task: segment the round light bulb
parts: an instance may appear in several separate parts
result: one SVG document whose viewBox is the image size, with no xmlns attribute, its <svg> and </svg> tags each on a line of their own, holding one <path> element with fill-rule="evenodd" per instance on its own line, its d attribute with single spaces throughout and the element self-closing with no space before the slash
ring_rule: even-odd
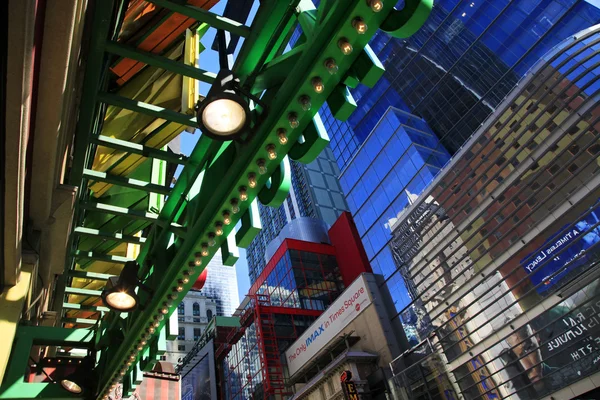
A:
<svg viewBox="0 0 600 400">
<path fill-rule="evenodd" d="M 277 158 L 277 154 L 275 145 L 274 144 L 270 144 L 265 147 L 268 154 L 268 156 L 270 160 L 274 160 Z"/>
<path fill-rule="evenodd" d="M 131 354 L 130 356 L 130 360 L 133 361 L 135 361 L 136 357 L 136 356 L 135 354 Z"/>
<path fill-rule="evenodd" d="M 280 144 L 283 145 L 287 144 L 288 141 L 287 134 L 286 130 L 284 128 L 280 128 L 277 130 L 277 134 L 279 141 Z"/>
<path fill-rule="evenodd" d="M 343 38 L 338 41 L 338 46 L 344 55 L 348 55 L 352 53 L 353 49 L 352 45 L 344 38 Z"/>
<path fill-rule="evenodd" d="M 211 233 L 208 234 L 209 239 L 208 240 L 208 245 L 211 247 L 215 246 L 216 243 L 215 238 L 215 234 L 211 232 Z"/>
<path fill-rule="evenodd" d="M 201 246 L 201 255 L 205 257 L 208 256 L 209 252 L 208 251 L 208 243 L 202 243 Z"/>
<path fill-rule="evenodd" d="M 152 326 L 151 326 L 146 330 L 151 334 L 153 334 L 155 332 L 155 328 Z"/>
<path fill-rule="evenodd" d="M 224 232 L 223 230 L 223 226 L 222 222 L 216 222 L 215 225 L 215 234 L 218 236 L 222 236 Z"/>
<path fill-rule="evenodd" d="M 219 99 L 209 103 L 202 112 L 202 122 L 206 128 L 215 134 L 221 136 L 228 136 L 239 132 L 243 127 L 246 121 L 246 114 L 244 108 L 234 100 L 228 99 Z"/>
<path fill-rule="evenodd" d="M 381 0 L 369 0 L 368 3 L 373 12 L 377 13 L 381 11 L 383 7 L 383 4 Z"/>
<path fill-rule="evenodd" d="M 255 188 L 257 184 L 256 175 L 255 173 L 251 172 L 247 175 L 248 179 L 248 183 L 249 187 L 254 188 Z"/>
<path fill-rule="evenodd" d="M 189 274 L 186 270 L 183 274 L 182 282 L 183 281 L 186 285 L 189 281 Z"/>
<path fill-rule="evenodd" d="M 106 295 L 106 301 L 108 305 L 116 309 L 121 310 L 126 310 L 131 308 L 136 305 L 136 299 L 128 293 L 124 291 L 118 291 L 116 292 L 112 292 Z"/>
<path fill-rule="evenodd" d="M 195 268 L 193 267 L 189 267 L 187 271 L 187 272 L 190 276 L 194 274 L 195 270 Z"/>
<path fill-rule="evenodd" d="M 333 75 L 337 73 L 339 68 L 337 64 L 333 58 L 330 58 L 326 60 L 324 64 L 330 75 Z"/>
<path fill-rule="evenodd" d="M 194 262 L 194 266 L 200 266 L 202 263 L 201 255 L 200 253 L 196 253 L 195 255 Z"/>
<path fill-rule="evenodd" d="M 182 285 L 179 285 L 173 289 L 177 292 L 182 292 L 183 290 L 183 289 Z"/>
<path fill-rule="evenodd" d="M 263 175 L 267 172 L 266 161 L 263 159 L 259 159 L 257 162 L 258 170 L 259 174 Z"/>
<path fill-rule="evenodd" d="M 322 93 L 324 89 L 324 85 L 323 80 L 319 77 L 314 77 L 311 81 L 311 83 L 315 92 L 318 93 Z"/>
<path fill-rule="evenodd" d="M 288 114 L 288 120 L 291 127 L 292 128 L 296 129 L 299 125 L 298 116 L 295 112 L 292 112 Z"/>
<path fill-rule="evenodd" d="M 138 351 L 142 351 L 143 350 L 143 346 L 142 345 L 138 345 L 137 349 Z"/>
<path fill-rule="evenodd" d="M 230 225 L 231 223 L 231 217 L 229 212 L 227 211 L 223 211 L 222 215 L 223 217 L 223 221 L 225 225 Z"/>
<path fill-rule="evenodd" d="M 238 188 L 239 196 L 239 197 L 241 201 L 246 201 L 248 198 L 247 190 L 246 187 L 242 186 Z"/>
<path fill-rule="evenodd" d="M 240 212 L 239 204 L 237 199 L 231 199 L 230 201 L 231 209 L 234 214 L 236 214 Z"/>
<path fill-rule="evenodd" d="M 121 372 L 120 370 L 120 375 L 123 376 L 127 373 L 125 372 L 127 371 L 123 370 Z"/>
<path fill-rule="evenodd" d="M 129 361 L 125 364 L 129 367 L 133 364 L 131 363 L 133 362 Z"/>
<path fill-rule="evenodd" d="M 83 389 L 76 383 L 70 380 L 66 379 L 62 379 L 60 382 L 61 386 L 70 393 L 79 394 L 83 392 Z"/>
<path fill-rule="evenodd" d="M 311 109 L 311 101 L 310 97 L 306 95 L 303 95 L 299 97 L 298 101 L 304 111 L 307 111 Z"/>
<path fill-rule="evenodd" d="M 367 32 L 368 28 L 367 24 L 366 24 L 362 18 L 358 17 L 352 21 L 352 26 L 354 27 L 358 34 L 364 34 Z"/>
</svg>

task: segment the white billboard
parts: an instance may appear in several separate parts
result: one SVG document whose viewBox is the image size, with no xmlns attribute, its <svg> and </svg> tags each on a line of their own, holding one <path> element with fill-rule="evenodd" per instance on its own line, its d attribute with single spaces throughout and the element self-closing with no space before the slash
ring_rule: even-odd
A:
<svg viewBox="0 0 600 400">
<path fill-rule="evenodd" d="M 372 302 L 367 287 L 367 283 L 363 275 L 360 275 L 336 300 L 290 347 L 286 352 L 286 358 L 290 376 L 294 374 L 332 340 Z"/>
</svg>

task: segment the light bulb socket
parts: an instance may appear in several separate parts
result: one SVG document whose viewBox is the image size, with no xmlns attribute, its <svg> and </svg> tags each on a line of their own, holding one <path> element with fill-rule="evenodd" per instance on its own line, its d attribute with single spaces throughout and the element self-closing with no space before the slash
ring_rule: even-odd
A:
<svg viewBox="0 0 600 400">
<path fill-rule="evenodd" d="M 257 184 L 256 178 L 256 174 L 252 172 L 251 172 L 247 174 L 248 182 L 248 186 L 252 188 L 255 188 Z"/>
<path fill-rule="evenodd" d="M 333 58 L 329 58 L 325 60 L 324 64 L 326 68 L 330 75 L 333 75 L 337 73 L 339 69 L 339 68 L 336 62 Z"/>
<path fill-rule="evenodd" d="M 283 145 L 287 144 L 288 140 L 287 135 L 287 131 L 283 128 L 279 128 L 278 130 L 277 128 L 277 133 L 278 139 L 280 144 Z"/>
<path fill-rule="evenodd" d="M 238 188 L 239 196 L 239 197 L 241 201 L 245 201 L 248 200 L 248 196 L 246 187 L 245 186 L 241 186 Z"/>
<path fill-rule="evenodd" d="M 352 53 L 353 49 L 353 48 L 349 41 L 345 38 L 341 38 L 338 42 L 338 46 L 344 55 L 348 55 Z"/>
<path fill-rule="evenodd" d="M 364 34 L 367 32 L 368 28 L 367 24 L 365 22 L 362 18 L 358 17 L 355 17 L 352 22 L 352 26 L 354 27 L 358 34 Z"/>
<path fill-rule="evenodd" d="M 304 111 L 309 111 L 311 108 L 311 100 L 309 96 L 307 95 L 301 95 L 298 99 L 298 101 Z"/>
<path fill-rule="evenodd" d="M 237 199 L 231 199 L 230 202 L 232 212 L 235 214 L 239 213 L 240 209 L 239 207 L 239 203 Z"/>
<path fill-rule="evenodd" d="M 223 217 L 223 221 L 225 225 L 230 225 L 231 223 L 231 216 L 229 212 L 230 211 L 224 210 L 222 214 Z"/>
<path fill-rule="evenodd" d="M 295 129 L 296 128 L 299 126 L 299 122 L 297 113 L 293 112 L 290 112 L 288 115 L 288 120 L 291 128 Z"/>
<path fill-rule="evenodd" d="M 259 159 L 257 162 L 258 170 L 259 174 L 263 175 L 267 172 L 266 161 L 263 159 Z"/>
<path fill-rule="evenodd" d="M 268 144 L 265 148 L 268 154 L 270 160 L 275 160 L 277 157 L 276 146 L 273 144 Z"/>
<path fill-rule="evenodd" d="M 319 77 L 313 77 L 311 81 L 312 86 L 314 91 L 317 93 L 322 93 L 324 89 L 324 85 L 323 80 Z"/>
<path fill-rule="evenodd" d="M 383 4 L 381 0 L 368 0 L 367 2 L 373 12 L 377 13 L 381 11 L 383 8 Z"/>
</svg>

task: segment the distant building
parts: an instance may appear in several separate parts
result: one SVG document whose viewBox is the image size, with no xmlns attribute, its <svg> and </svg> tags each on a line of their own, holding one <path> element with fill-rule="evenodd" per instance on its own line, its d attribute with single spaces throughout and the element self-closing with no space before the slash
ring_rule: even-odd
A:
<svg viewBox="0 0 600 400">
<path fill-rule="evenodd" d="M 260 219 L 262 224 L 262 229 L 247 249 L 247 258 L 250 282 L 254 282 L 263 270 L 267 262 L 266 250 L 269 243 L 275 239 L 286 225 L 293 220 L 304 217 L 323 221 L 328 225 L 333 224 L 343 211 L 348 210 L 338 179 L 339 171 L 330 149 L 326 149 L 312 163 L 305 165 L 291 160 L 292 178 L 292 184 L 289 195 L 282 206 L 278 208 L 267 207 L 259 204 Z"/>
</svg>

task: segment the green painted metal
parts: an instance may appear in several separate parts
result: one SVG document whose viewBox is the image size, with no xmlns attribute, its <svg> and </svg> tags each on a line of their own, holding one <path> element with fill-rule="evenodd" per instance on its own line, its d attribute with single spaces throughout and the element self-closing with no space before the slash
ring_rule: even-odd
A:
<svg viewBox="0 0 600 400">
<path fill-rule="evenodd" d="M 86 271 L 74 270 L 70 270 L 66 272 L 70 277 L 86 279 L 95 280 L 103 280 L 105 281 L 112 277 L 116 276 L 115 275 L 99 273 Z"/>
<path fill-rule="evenodd" d="M 357 79 L 364 85 L 372 88 L 384 74 L 385 69 L 380 61 L 368 44 L 363 50 L 352 67 Z"/>
<path fill-rule="evenodd" d="M 84 305 L 76 303 L 63 303 L 63 309 L 80 310 L 84 311 L 105 312 L 110 312 L 110 309 L 106 307 L 100 306 Z M 94 320 L 95 324 L 96 320 Z"/>
<path fill-rule="evenodd" d="M 89 236 L 103 239 L 110 240 L 117 242 L 122 242 L 136 244 L 144 244 L 147 238 L 141 237 L 128 235 L 124 235 L 120 233 L 115 233 L 105 232 L 100 230 L 87 228 L 83 227 L 76 227 L 74 230 L 74 234 L 82 236 Z"/>
<path fill-rule="evenodd" d="M 94 319 L 84 318 L 68 318 L 64 317 L 66 318 L 61 318 L 61 322 L 66 323 L 71 323 L 79 325 L 89 325 L 93 326 L 97 324 L 98 320 Z"/>
<path fill-rule="evenodd" d="M 190 6 L 181 5 L 172 1 L 160 0 L 147 0 L 152 3 L 196 20 L 199 22 L 203 22 L 215 28 L 224 30 L 243 37 L 247 37 L 250 33 L 250 29 L 242 24 L 238 22 L 218 15 L 202 9 Z"/>
<path fill-rule="evenodd" d="M 92 138 L 91 142 L 100 145 L 123 151 L 128 153 L 141 155 L 145 157 L 149 157 L 177 164 L 185 164 L 187 157 L 171 153 L 161 150 L 135 143 L 133 143 L 118 139 L 100 135 L 96 138 Z"/>
<path fill-rule="evenodd" d="M 383 73 L 382 65 L 366 44 L 382 23 L 391 26 L 390 15 L 394 14 L 392 2 L 386 0 L 384 11 L 374 14 L 364 0 L 331 1 L 323 0 L 316 13 L 307 0 L 262 0 L 251 28 L 200 9 L 165 0 L 149 0 L 155 4 L 206 23 L 198 28 L 203 35 L 209 25 L 247 38 L 233 67 L 247 91 L 262 94 L 261 99 L 267 106 L 268 112 L 248 143 L 217 143 L 203 135 L 187 159 L 144 145 L 102 135 L 103 103 L 155 118 L 192 127 L 196 126 L 195 117 L 105 91 L 101 76 L 106 67 L 104 51 L 209 83 L 214 79 L 214 74 L 156 55 L 125 46 L 108 37 L 107 18 L 114 6 L 97 5 L 92 52 L 101 65 L 100 72 L 88 64 L 85 80 L 90 83 L 85 91 L 77 131 L 77 165 L 70 180 L 84 189 L 89 182 L 105 182 L 114 186 L 95 199 L 82 189 L 76 211 L 77 217 L 72 239 L 78 249 L 70 253 L 83 270 L 94 262 L 125 263 L 129 258 L 106 254 L 121 242 L 140 244 L 141 248 L 137 261 L 142 267 L 139 275 L 152 294 L 139 291 L 140 301 L 146 306 L 122 318 L 111 312 L 104 316 L 96 330 L 96 343 L 109 343 L 99 351 L 100 386 L 96 399 L 101 398 L 125 371 L 124 392 L 129 394 L 140 381 L 142 370 L 149 371 L 166 349 L 166 340 L 177 334 L 176 304 L 191 287 L 215 252 L 221 250 L 226 265 L 236 263 L 238 247 L 246 247 L 261 229 L 257 198 L 266 204 L 278 205 L 286 198 L 290 182 L 288 157 L 305 163 L 313 161 L 329 141 L 317 111 L 326 100 L 337 118 L 346 119 L 356 106 L 346 86 L 361 83 L 372 86 Z M 98 145 L 153 159 L 123 176 L 92 170 L 89 162 Z M 155 320 L 157 311 L 166 305 L 169 311 L 141 352 L 136 351 L 141 336 Z M 164 161 L 185 165 L 173 189 L 164 185 L 166 173 Z M 297 20 L 304 30 L 304 43 L 282 54 Z M 94 280 L 104 280 L 111 275 L 69 270 L 66 276 Z M 66 295 L 100 296 L 99 290 L 66 287 Z M 369 27 L 367 34 L 358 35 L 350 22 L 357 16 L 363 18 Z M 221 223 L 224 210 L 231 213 L 231 224 L 223 226 L 223 236 L 213 236 L 216 224 Z M 61 301 L 64 310 L 103 311 L 105 307 L 81 306 Z M 336 44 L 343 36 L 355 47 L 351 55 L 343 55 Z M 215 243 L 201 259 L 203 265 L 193 268 L 189 267 L 200 252 L 203 243 Z M 324 59 L 334 58 L 340 71 L 330 76 L 324 65 Z M 241 187 L 246 189 L 247 201 L 239 201 L 239 213 L 233 213 L 231 199 L 239 199 Z M 317 76 L 322 78 L 325 88 L 322 93 L 315 93 L 310 81 Z M 406 24 L 414 28 L 423 12 L 417 6 Z M 298 99 L 302 94 L 311 97 L 312 108 L 307 111 L 300 107 Z M 280 128 L 287 129 L 288 143 L 280 144 L 276 132 Z M 291 111 L 298 115 L 298 128 L 291 128 L 287 117 Z M 267 172 L 260 176 L 257 165 L 259 159 L 267 160 Z M 250 189 L 247 176 L 252 172 L 258 178 L 256 187 Z M 266 145 L 276 145 L 277 156 L 270 160 Z M 132 351 L 137 355 L 131 368 L 124 367 Z M 138 238 L 135 234 L 146 227 L 147 238 Z M 394 26 L 394 34 L 405 32 L 409 28 Z M 182 283 L 183 273 L 192 270 L 187 283 Z M 71 322 L 84 323 L 85 318 L 65 318 Z M 239 220 L 242 227 L 236 232 L 234 228 Z M 108 21 L 118 28 L 120 21 Z M 177 296 L 167 302 L 167 295 Z M 174 288 L 183 286 L 181 293 Z"/>
<path fill-rule="evenodd" d="M 216 76 L 215 73 L 202 70 L 185 64 L 181 62 L 172 60 L 166 57 L 137 49 L 133 47 L 114 42 L 108 42 L 106 45 L 106 51 L 123 57 L 132 59 L 185 76 L 204 82 L 209 83 L 213 83 Z"/>
<path fill-rule="evenodd" d="M 303 133 L 302 137 L 303 141 L 296 141 L 289 150 L 288 154 L 291 159 L 307 164 L 315 160 L 318 155 L 327 147 L 330 141 L 326 130 L 318 113 L 313 118 L 312 124 L 308 124 Z"/>
<path fill-rule="evenodd" d="M 393 9 L 388 15 L 386 19 L 381 25 L 381 29 L 391 35 L 397 38 L 408 38 L 418 31 L 426 21 L 430 14 L 433 7 L 433 0 L 406 0 L 404 8 L 400 10 Z M 386 5 L 390 3 L 389 1 Z"/>
<path fill-rule="evenodd" d="M 357 107 L 356 103 L 346 85 L 338 85 L 327 99 L 328 105 L 332 113 L 335 118 L 341 121 L 346 121 L 352 113 Z"/>
<path fill-rule="evenodd" d="M 239 230 L 236 234 L 236 241 L 239 248 L 247 248 L 252 241 L 260 231 L 263 228 L 260 220 L 258 207 L 258 203 L 255 199 L 251 204 L 251 205 L 241 217 L 241 226 Z"/>
<path fill-rule="evenodd" d="M 259 191 L 258 196 L 259 201 L 264 205 L 274 207 L 279 207 L 286 200 L 291 184 L 291 169 L 288 156 L 285 156 L 278 167 L 272 174 L 270 179 L 264 187 Z"/>
<path fill-rule="evenodd" d="M 191 127 L 196 127 L 197 125 L 196 118 L 191 116 L 150 104 L 130 99 L 114 94 L 106 92 L 101 92 L 96 95 L 98 100 L 106 104 L 126 109 L 169 121 L 179 123 Z"/>
<path fill-rule="evenodd" d="M 136 179 L 112 175 L 102 172 L 84 169 L 83 176 L 93 181 L 100 182 L 104 182 L 120 186 L 156 193 L 168 195 L 170 193 L 170 189 L 164 186 L 151 183 Z"/>
<path fill-rule="evenodd" d="M 235 231 L 233 231 L 227 236 L 227 240 L 222 243 L 221 248 L 221 253 L 223 265 L 232 266 L 238 261 L 239 257 L 239 250 L 236 243 L 235 236 Z"/>
</svg>

